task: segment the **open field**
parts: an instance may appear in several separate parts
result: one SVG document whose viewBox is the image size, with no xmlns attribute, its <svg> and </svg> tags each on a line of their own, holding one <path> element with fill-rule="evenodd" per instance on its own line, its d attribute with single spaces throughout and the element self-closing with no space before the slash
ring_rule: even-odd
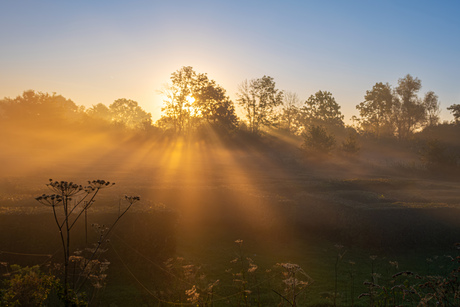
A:
<svg viewBox="0 0 460 307">
<path fill-rule="evenodd" d="M 20 157 L 4 149 L 2 157 L 7 167 L 0 181 L 0 210 L 2 242 L 1 261 L 29 265 L 47 262 L 47 258 L 6 253 L 37 254 L 52 254 L 59 249 L 59 241 L 49 208 L 39 204 L 32 198 L 46 192 L 48 178 L 78 182 L 99 178 L 116 182 L 115 186 L 102 192 L 91 212 L 91 223 L 110 223 L 119 209 L 119 200 L 125 194 L 141 196 L 142 200 L 117 227 L 105 254 L 111 263 L 106 286 L 93 299 L 104 306 L 121 306 L 135 299 L 141 304 L 155 306 L 159 301 L 168 302 L 188 301 L 184 291 L 194 286 L 220 280 L 214 294 L 215 305 L 243 305 L 239 285 L 231 280 L 236 278 L 228 270 L 234 266 L 230 261 L 242 253 L 257 265 L 257 280 L 247 280 L 252 304 L 270 305 L 281 301 L 274 289 L 281 291 L 282 280 L 277 263 L 295 263 L 302 267 L 309 285 L 299 298 L 301 304 L 320 305 L 332 304 L 337 280 L 337 305 L 369 305 L 369 298 L 356 298 L 368 290 L 362 282 L 372 280 L 372 272 L 379 275 L 379 284 L 390 283 L 392 275 L 403 269 L 423 274 L 447 274 L 453 265 L 447 256 L 456 256 L 452 245 L 460 239 L 460 185 L 459 180 L 434 178 L 421 169 L 410 168 L 411 157 L 404 155 L 391 159 L 375 155 L 351 158 L 335 157 L 328 160 L 308 160 L 295 150 L 294 140 L 281 150 L 271 143 L 214 146 L 208 143 L 176 141 L 171 143 L 127 140 L 116 146 L 92 146 L 64 154 L 60 152 L 49 160 L 50 151 L 42 153 L 23 151 Z M 167 270 L 164 265 L 167 258 L 184 257 L 179 268 L 192 263 L 204 277 L 184 282 L 184 272 Z M 74 248 L 86 246 L 82 235 L 84 230 L 80 224 Z M 240 250 L 234 240 L 244 240 Z M 59 253 L 50 260 L 60 262 Z"/>
</svg>

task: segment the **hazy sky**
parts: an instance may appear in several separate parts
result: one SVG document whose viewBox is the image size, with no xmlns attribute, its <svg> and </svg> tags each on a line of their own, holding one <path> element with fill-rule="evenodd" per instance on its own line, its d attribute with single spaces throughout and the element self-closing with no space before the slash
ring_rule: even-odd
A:
<svg viewBox="0 0 460 307">
<path fill-rule="evenodd" d="M 0 97 L 14 97 L 29 89 L 50 93 L 55 92 L 71 99 L 79 105 L 89 106 L 101 102 L 108 105 L 118 98 L 134 99 L 157 120 L 159 116 L 163 98 L 156 92 L 169 80 L 170 74 L 184 66 L 191 66 L 198 72 L 204 72 L 227 90 L 228 94 L 235 100 L 238 84 L 245 80 L 269 75 L 273 77 L 279 89 L 296 92 L 303 101 L 318 90 L 329 90 L 341 106 L 347 120 L 358 113 L 355 107 L 376 82 L 388 82 L 393 85 L 408 73 L 422 80 L 421 94 L 433 90 L 439 97 L 443 110 L 441 114 L 444 119 L 453 119 L 445 107 L 460 101 L 460 1 L 234 1 L 45 1 L 2 0 L 0 4 Z"/>
</svg>

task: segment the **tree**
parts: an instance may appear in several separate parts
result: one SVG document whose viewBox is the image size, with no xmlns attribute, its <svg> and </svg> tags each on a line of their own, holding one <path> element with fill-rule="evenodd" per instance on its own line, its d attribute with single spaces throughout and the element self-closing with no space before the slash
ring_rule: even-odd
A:
<svg viewBox="0 0 460 307">
<path fill-rule="evenodd" d="M 23 91 L 22 96 L 17 96 L 15 99 L 7 98 L 0 100 L 0 108 L 2 109 L 3 117 L 10 120 L 15 120 L 19 119 L 26 120 L 34 119 L 49 123 L 51 122 L 64 121 L 75 119 L 81 110 L 73 101 L 55 93 L 51 95 L 47 93 L 37 92 L 33 90 Z"/>
<path fill-rule="evenodd" d="M 418 98 L 417 94 L 421 87 L 421 82 L 418 78 L 414 78 L 409 74 L 398 80 L 398 87 L 396 87 L 396 92 L 398 96 L 398 100 L 395 101 L 393 113 L 397 128 L 397 133 L 400 138 L 407 138 L 412 132 L 423 124 L 425 120 L 425 107 L 422 101 Z"/>
<path fill-rule="evenodd" d="M 296 93 L 290 92 L 286 92 L 284 95 L 282 112 L 281 115 L 281 119 L 284 124 L 285 128 L 289 131 L 296 131 L 298 128 L 298 123 L 299 107 L 300 101 Z"/>
<path fill-rule="evenodd" d="M 360 150 L 360 147 L 357 140 L 356 132 L 349 132 L 348 137 L 342 142 L 341 147 L 342 151 L 346 153 L 346 154 L 353 155 L 357 154 Z"/>
<path fill-rule="evenodd" d="M 114 101 L 109 107 L 111 117 L 112 121 L 118 123 L 122 123 L 128 127 L 133 128 L 142 128 L 146 125 L 151 125 L 151 114 L 146 112 L 139 106 L 137 102 L 129 99 L 122 98 Z"/>
<path fill-rule="evenodd" d="M 305 127 L 316 125 L 333 126 L 344 126 L 344 121 L 343 123 L 344 116 L 341 114 L 340 107 L 335 100 L 331 93 L 327 91 L 318 91 L 307 99 L 304 106 L 301 110 L 304 123 Z"/>
<path fill-rule="evenodd" d="M 186 125 L 190 123 L 192 104 L 195 100 L 193 96 L 194 90 L 197 86 L 200 80 L 207 79 L 205 75 L 196 73 L 190 66 L 181 69 L 173 73 L 170 78 L 172 83 L 164 87 L 162 94 L 166 96 L 165 105 L 161 110 L 165 112 L 165 116 L 171 118 L 174 125 L 174 132 L 180 133 L 186 129 Z"/>
<path fill-rule="evenodd" d="M 283 92 L 277 89 L 276 90 L 274 79 L 268 76 L 264 76 L 258 79 L 246 80 L 239 85 L 239 89 L 237 94 L 238 98 L 237 101 L 244 109 L 249 123 L 249 127 L 252 133 L 258 133 L 262 125 L 271 125 L 272 123 L 271 119 L 274 114 L 274 109 L 282 103 L 283 99 Z"/>
<path fill-rule="evenodd" d="M 236 127 L 237 119 L 233 103 L 227 95 L 225 90 L 214 81 L 209 79 L 205 73 L 196 73 L 191 66 L 186 66 L 171 74 L 171 83 L 164 86 L 161 92 L 165 97 L 164 101 L 166 105 L 161 109 L 164 113 L 160 122 L 163 124 L 172 124 L 175 133 L 181 133 L 189 131 L 196 126 L 201 124 L 203 120 L 208 123 L 231 129 Z"/>
<path fill-rule="evenodd" d="M 109 122 L 112 121 L 112 117 L 110 109 L 105 105 L 101 103 L 94 105 L 90 108 L 86 110 L 86 113 L 91 117 L 98 120 L 104 120 Z"/>
<path fill-rule="evenodd" d="M 195 99 L 195 107 L 199 111 L 197 113 L 210 124 L 231 130 L 237 126 L 238 119 L 235 112 L 234 104 L 226 94 L 226 91 L 220 86 L 216 84 L 214 80 L 203 80 L 201 87 L 197 87 L 193 96 Z"/>
<path fill-rule="evenodd" d="M 451 112 L 454 117 L 455 123 L 458 124 L 460 123 L 460 104 L 455 104 L 450 106 L 446 109 L 449 110 Z"/>
<path fill-rule="evenodd" d="M 392 119 L 392 114 L 394 102 L 394 97 L 392 88 L 388 83 L 384 84 L 380 82 L 375 84 L 371 90 L 366 91 L 363 102 L 356 106 L 359 111 L 361 117 L 360 122 L 361 127 L 365 132 L 369 132 L 379 137 L 383 134 L 393 134 Z"/>
<path fill-rule="evenodd" d="M 432 91 L 428 91 L 425 95 L 423 102 L 426 114 L 427 125 L 429 126 L 433 126 L 439 123 L 440 105 L 440 104 L 438 100 L 438 96 Z"/>
<path fill-rule="evenodd" d="M 303 135 L 304 139 L 304 142 L 302 146 L 306 151 L 316 153 L 328 153 L 334 148 L 336 141 L 333 135 L 328 133 L 326 129 L 321 126 L 316 125 L 312 126 L 309 126 L 307 130 Z"/>
</svg>

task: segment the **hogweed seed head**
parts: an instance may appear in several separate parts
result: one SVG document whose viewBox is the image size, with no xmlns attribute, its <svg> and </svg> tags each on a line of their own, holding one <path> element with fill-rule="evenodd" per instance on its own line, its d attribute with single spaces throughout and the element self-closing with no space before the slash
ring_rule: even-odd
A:
<svg viewBox="0 0 460 307">
<path fill-rule="evenodd" d="M 42 204 L 47 206 L 51 206 L 53 207 L 62 204 L 62 201 L 63 199 L 61 195 L 54 194 L 48 195 L 44 194 L 42 195 L 35 198 L 35 199 Z"/>
<path fill-rule="evenodd" d="M 131 205 L 136 202 L 140 201 L 140 197 L 138 196 L 131 196 L 125 195 L 125 197 L 124 197 L 126 201 L 128 201 Z"/>
</svg>

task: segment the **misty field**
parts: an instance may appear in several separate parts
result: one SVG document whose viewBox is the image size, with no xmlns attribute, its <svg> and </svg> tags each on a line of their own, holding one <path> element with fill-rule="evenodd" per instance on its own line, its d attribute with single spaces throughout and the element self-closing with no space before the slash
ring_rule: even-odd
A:
<svg viewBox="0 0 460 307">
<path fill-rule="evenodd" d="M 97 287 L 89 281 L 85 286 L 86 298 L 91 305 L 112 306 L 150 306 L 182 304 L 191 305 L 240 306 L 291 305 L 293 301 L 300 306 L 353 306 L 384 305 L 388 302 L 410 304 L 421 299 L 420 294 L 411 289 L 422 282 L 435 284 L 435 275 L 445 279 L 458 265 L 453 261 L 458 254 L 455 245 L 460 238 L 459 181 L 452 175 L 434 174 L 419 164 L 404 144 L 393 143 L 390 154 L 370 141 L 359 156 L 330 156 L 326 159 L 308 158 L 297 148 L 299 140 L 293 136 L 256 138 L 223 143 L 197 139 L 171 138 L 156 139 L 101 136 L 76 137 L 75 142 L 56 147 L 53 142 L 39 136 L 23 137 L 21 146 L 13 135 L 4 142 L 1 155 L 4 167 L 0 185 L 0 223 L 2 274 L 12 273 L 9 265 L 38 266 L 45 272 L 62 261 L 59 249 L 59 237 L 50 208 L 40 204 L 33 198 L 47 192 L 49 178 L 83 183 L 93 179 L 109 180 L 117 184 L 101 192 L 89 211 L 86 229 L 82 220 L 76 226 L 71 250 L 83 250 L 98 239 L 90 225 L 111 225 L 124 204 L 120 201 L 125 194 L 142 197 L 115 227 L 99 258 L 111 263 Z M 69 134 L 63 133 L 58 136 L 68 140 Z M 435 291 L 428 287 L 425 292 Z"/>
</svg>

